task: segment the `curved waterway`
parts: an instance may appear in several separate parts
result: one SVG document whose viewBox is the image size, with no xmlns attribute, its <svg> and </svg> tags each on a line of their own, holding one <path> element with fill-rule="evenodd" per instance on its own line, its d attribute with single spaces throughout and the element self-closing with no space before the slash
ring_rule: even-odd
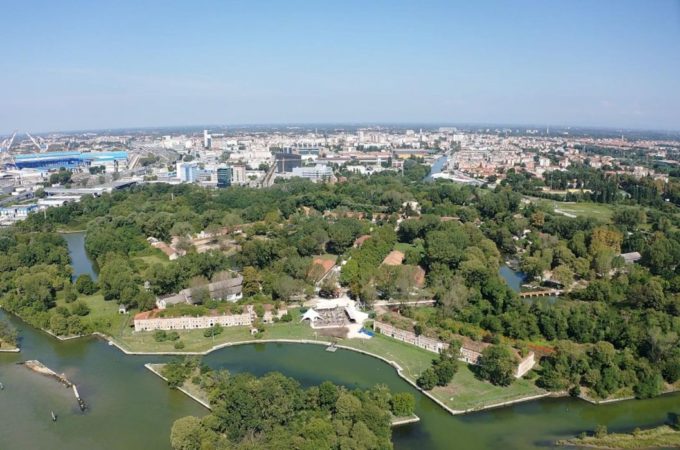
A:
<svg viewBox="0 0 680 450">
<path fill-rule="evenodd" d="M 0 447 L 4 450 L 43 448 L 58 449 L 168 449 L 170 426 L 175 419 L 191 414 L 200 416 L 206 412 L 202 407 L 178 391 L 168 389 L 164 382 L 143 367 L 145 362 L 161 362 L 169 358 L 154 356 L 128 356 L 101 340 L 90 338 L 61 342 L 24 324 L 13 317 L 8 318 L 20 329 L 22 353 L 18 354 L 0 354 L 0 380 L 6 388 L 0 392 Z M 417 414 L 422 418 L 420 423 L 396 428 L 393 437 L 396 449 L 521 449 L 550 447 L 556 439 L 572 436 L 597 424 L 606 424 L 610 430 L 622 430 L 655 425 L 666 421 L 669 413 L 680 411 L 680 395 L 672 395 L 644 401 L 631 401 L 599 406 L 572 399 L 547 399 L 461 416 L 451 416 L 400 378 L 390 366 L 373 358 L 350 351 L 325 352 L 323 346 L 295 344 L 254 344 L 222 349 L 204 357 L 205 362 L 216 368 L 225 368 L 233 372 L 247 371 L 257 374 L 279 371 L 298 380 L 305 386 L 329 380 L 352 387 L 367 387 L 383 382 L 396 391 L 409 391 L 417 397 Z M 58 372 L 63 372 L 75 383 L 90 408 L 85 414 L 80 412 L 71 392 L 52 380 L 30 372 L 15 363 L 27 359 L 37 359 Z M 58 414 L 58 422 L 51 422 L 50 410 Z"/>
</svg>

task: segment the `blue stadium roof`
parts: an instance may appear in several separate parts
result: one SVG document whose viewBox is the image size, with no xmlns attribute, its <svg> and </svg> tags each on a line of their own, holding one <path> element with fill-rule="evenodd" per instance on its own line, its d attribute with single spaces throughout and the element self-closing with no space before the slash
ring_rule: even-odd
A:
<svg viewBox="0 0 680 450">
<path fill-rule="evenodd" d="M 62 167 L 69 168 L 76 167 L 87 163 L 92 164 L 102 163 L 112 161 L 118 161 L 127 160 L 128 156 L 128 151 L 98 152 L 89 152 L 66 151 L 62 152 L 55 152 L 24 154 L 15 155 L 14 159 L 17 168 L 53 169 Z"/>
</svg>

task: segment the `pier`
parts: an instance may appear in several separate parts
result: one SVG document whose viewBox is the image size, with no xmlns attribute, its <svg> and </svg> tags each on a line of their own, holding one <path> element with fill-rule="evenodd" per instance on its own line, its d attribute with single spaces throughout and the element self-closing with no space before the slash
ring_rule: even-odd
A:
<svg viewBox="0 0 680 450">
<path fill-rule="evenodd" d="M 57 380 L 67 388 L 72 388 L 75 397 L 78 403 L 80 410 L 84 412 L 88 407 L 80 395 L 75 384 L 70 381 L 64 374 L 59 374 L 47 367 L 39 361 L 35 360 L 29 360 L 18 364 L 23 365 L 33 371 Z"/>
</svg>

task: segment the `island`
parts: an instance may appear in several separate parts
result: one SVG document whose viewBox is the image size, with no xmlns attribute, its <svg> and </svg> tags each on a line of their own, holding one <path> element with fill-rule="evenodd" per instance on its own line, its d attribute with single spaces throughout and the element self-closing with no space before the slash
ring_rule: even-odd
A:
<svg viewBox="0 0 680 450">
<path fill-rule="evenodd" d="M 233 375 L 224 370 L 214 371 L 195 358 L 186 358 L 164 364 L 146 365 L 149 369 L 167 381 L 169 386 L 180 389 L 208 408 L 211 413 L 201 418 L 190 416 L 175 420 L 171 433 L 171 444 L 174 449 L 203 448 L 208 445 L 212 448 L 228 445 L 261 446 L 268 449 L 273 444 L 290 448 L 390 448 L 391 426 L 418 421 L 414 415 L 415 399 L 410 393 L 392 393 L 384 384 L 367 390 L 349 390 L 329 382 L 303 389 L 297 381 L 278 373 L 270 373 L 258 378 L 246 373 Z"/>
</svg>

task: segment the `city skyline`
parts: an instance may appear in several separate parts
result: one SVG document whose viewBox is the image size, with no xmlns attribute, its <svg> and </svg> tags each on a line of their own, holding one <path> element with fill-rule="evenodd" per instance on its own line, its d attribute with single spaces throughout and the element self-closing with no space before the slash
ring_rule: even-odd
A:
<svg viewBox="0 0 680 450">
<path fill-rule="evenodd" d="M 149 2 L 91 6 L 74 2 L 55 4 L 37 1 L 6 6 L 11 20 L 0 32 L 3 57 L 0 85 L 5 87 L 0 118 L 0 135 L 17 129 L 33 132 L 134 128 L 189 127 L 205 124 L 416 124 L 508 124 L 545 126 L 672 130 L 680 129 L 679 60 L 676 55 L 680 34 L 680 2 L 656 1 L 652 8 L 638 2 L 574 2 L 548 5 L 538 2 L 465 4 L 392 2 L 327 4 L 321 6 L 306 2 L 253 4 L 205 2 L 190 5 Z"/>
</svg>

